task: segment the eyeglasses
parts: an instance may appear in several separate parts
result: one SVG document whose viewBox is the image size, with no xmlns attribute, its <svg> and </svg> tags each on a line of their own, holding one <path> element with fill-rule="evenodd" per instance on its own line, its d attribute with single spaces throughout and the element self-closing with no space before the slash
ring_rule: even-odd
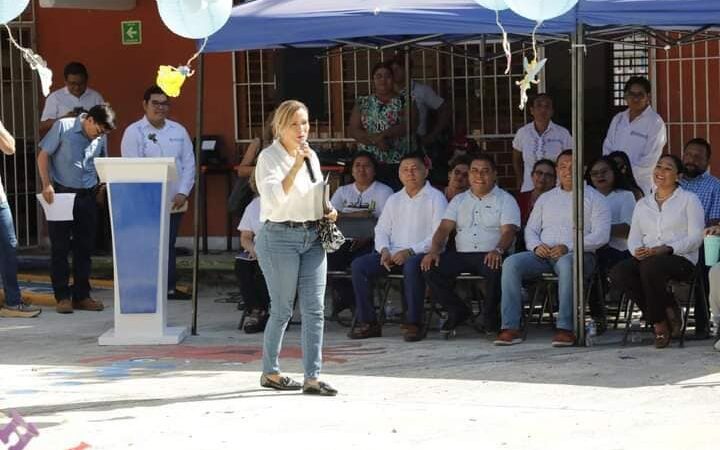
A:
<svg viewBox="0 0 720 450">
<path fill-rule="evenodd" d="M 594 171 L 590 171 L 590 176 L 593 177 L 603 176 L 609 172 L 609 169 L 605 168 L 607 169 L 596 170 Z"/>
<path fill-rule="evenodd" d="M 646 97 L 646 92 L 642 91 L 629 91 L 624 95 L 628 98 L 635 98 L 640 99 Z"/>
<path fill-rule="evenodd" d="M 537 170 L 533 172 L 533 176 L 534 175 L 541 177 L 549 178 L 553 178 L 556 176 L 555 173 L 540 171 L 541 170 Z"/>
<path fill-rule="evenodd" d="M 168 108 L 170 107 L 170 101 L 166 101 L 162 102 L 154 100 L 149 101 L 150 105 L 157 109 Z"/>
</svg>

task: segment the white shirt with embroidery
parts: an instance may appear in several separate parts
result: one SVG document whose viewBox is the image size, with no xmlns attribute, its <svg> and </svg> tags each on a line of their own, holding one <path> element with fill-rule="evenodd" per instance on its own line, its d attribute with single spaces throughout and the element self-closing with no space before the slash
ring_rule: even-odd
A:
<svg viewBox="0 0 720 450">
<path fill-rule="evenodd" d="M 168 194 L 171 199 L 178 193 L 188 196 L 194 185 L 195 171 L 195 160 L 192 142 L 185 128 L 179 123 L 166 119 L 163 129 L 157 129 L 144 117 L 130 125 L 124 131 L 121 143 L 121 156 L 126 157 L 173 157 L 175 160 L 178 179 L 168 184 Z"/>
<path fill-rule="evenodd" d="M 338 188 L 333 195 L 331 199 L 331 203 L 336 210 L 341 213 L 348 213 L 362 211 L 372 211 L 375 218 L 380 216 L 387 200 L 393 194 L 393 190 L 388 186 L 378 181 L 374 181 L 365 191 L 360 192 L 355 183 L 344 185 Z"/>
<path fill-rule="evenodd" d="M 551 121 L 545 131 L 540 135 L 537 131 L 533 121 L 518 129 L 512 144 L 514 150 L 522 153 L 524 167 L 523 172 L 523 180 L 521 192 L 526 192 L 534 189 L 531 173 L 535 162 L 541 159 L 548 159 L 555 161 L 557 157 L 562 151 L 574 148 L 573 138 L 567 129 Z"/>
<path fill-rule="evenodd" d="M 603 156 L 615 151 L 623 151 L 628 155 L 636 181 L 643 191 L 645 195 L 649 194 L 654 186 L 653 179 L 653 171 L 667 141 L 665 121 L 649 106 L 630 123 L 628 110 L 616 114 L 611 121 L 606 137 L 603 143 Z"/>
</svg>

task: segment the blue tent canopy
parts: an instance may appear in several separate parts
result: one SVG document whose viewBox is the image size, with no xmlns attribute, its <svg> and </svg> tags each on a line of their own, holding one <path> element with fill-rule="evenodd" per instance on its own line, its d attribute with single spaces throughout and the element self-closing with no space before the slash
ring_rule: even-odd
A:
<svg viewBox="0 0 720 450">
<path fill-rule="evenodd" d="M 231 18 L 223 28 L 210 37 L 205 52 L 217 52 L 293 46 L 331 46 L 343 41 L 375 36 L 464 35 L 495 34 L 499 32 L 494 11 L 485 8 L 471 0 L 259 0 L 234 7 Z M 624 25 L 662 27 L 697 27 L 720 24 L 720 0 L 580 0 L 575 8 L 563 16 L 544 22 L 539 32 L 547 34 L 573 32 L 578 21 L 592 27 L 602 27 Z M 535 24 L 509 10 L 500 11 L 500 19 L 509 33 L 529 34 Z"/>
</svg>

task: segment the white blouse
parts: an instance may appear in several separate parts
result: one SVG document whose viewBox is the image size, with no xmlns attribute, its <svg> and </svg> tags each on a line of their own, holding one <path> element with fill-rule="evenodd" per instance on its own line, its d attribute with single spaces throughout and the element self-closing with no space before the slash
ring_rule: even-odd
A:
<svg viewBox="0 0 720 450">
<path fill-rule="evenodd" d="M 665 201 L 660 209 L 653 195 L 645 196 L 637 202 L 633 215 L 628 241 L 628 248 L 634 256 L 637 248 L 642 247 L 650 248 L 662 245 L 667 245 L 673 248 L 673 253 L 687 259 L 694 264 L 698 261 L 698 250 L 703 241 L 704 219 L 704 212 L 699 200 L 695 194 L 678 187 L 670 198 Z"/>
<path fill-rule="evenodd" d="M 291 189 L 286 193 L 283 188 L 282 183 L 294 164 L 295 158 L 288 153 L 279 141 L 275 140 L 272 144 L 263 150 L 258 157 L 256 168 L 256 181 L 261 201 L 260 221 L 284 222 L 288 221 L 301 222 L 321 219 L 324 215 L 323 206 L 324 184 L 319 161 L 315 152 L 311 150 L 310 155 L 310 161 L 315 177 L 315 182 L 312 182 L 306 166 L 304 164 L 297 173 Z"/>
</svg>

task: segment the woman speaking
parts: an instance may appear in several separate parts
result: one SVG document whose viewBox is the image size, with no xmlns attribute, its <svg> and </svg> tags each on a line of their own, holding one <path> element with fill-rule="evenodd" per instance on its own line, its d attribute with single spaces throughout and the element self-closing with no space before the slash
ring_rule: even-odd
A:
<svg viewBox="0 0 720 450">
<path fill-rule="evenodd" d="M 267 283 L 270 296 L 270 316 L 264 332 L 262 386 L 279 390 L 301 390 L 306 394 L 334 396 L 338 391 L 318 379 L 321 368 L 324 319 L 324 300 L 326 280 L 326 253 L 319 239 L 318 226 L 324 214 L 324 188 L 319 161 L 315 153 L 306 143 L 309 127 L 308 109 L 302 102 L 289 100 L 282 103 L 275 111 L 272 125 L 275 141 L 259 155 L 256 170 L 256 178 L 261 201 L 261 219 L 264 223 L 257 236 L 256 253 Z M 292 315 L 296 295 L 300 305 L 302 324 L 302 354 L 305 380 L 303 385 L 281 374 L 278 359 L 286 326 Z M 334 209 L 326 217 L 333 221 L 338 214 Z"/>
</svg>

